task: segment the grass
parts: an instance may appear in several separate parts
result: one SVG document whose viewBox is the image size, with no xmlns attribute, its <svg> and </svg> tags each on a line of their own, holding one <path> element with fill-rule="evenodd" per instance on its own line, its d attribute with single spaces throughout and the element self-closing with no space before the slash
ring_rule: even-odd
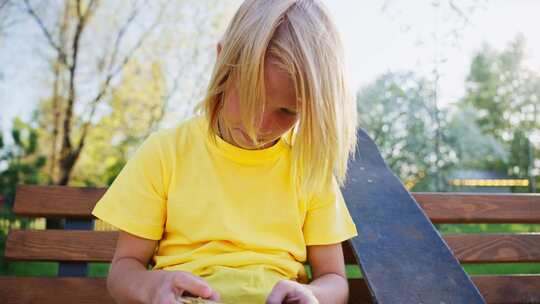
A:
<svg viewBox="0 0 540 304">
<path fill-rule="evenodd" d="M 59 266 L 59 262 L 9 262 L 7 272 L 2 274 L 3 275 L 31 276 L 56 277 L 58 273 Z M 106 277 L 108 273 L 110 265 L 109 263 L 101 263 L 93 262 L 88 264 L 87 275 L 89 277 Z"/>
</svg>

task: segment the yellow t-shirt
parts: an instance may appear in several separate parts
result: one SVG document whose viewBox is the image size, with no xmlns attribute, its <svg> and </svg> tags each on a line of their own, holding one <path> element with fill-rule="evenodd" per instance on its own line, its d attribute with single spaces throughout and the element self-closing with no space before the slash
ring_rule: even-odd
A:
<svg viewBox="0 0 540 304">
<path fill-rule="evenodd" d="M 306 260 L 306 246 L 338 243 L 358 235 L 335 179 L 324 193 L 306 202 L 297 198 L 295 187 L 290 184 L 291 150 L 283 137 L 273 146 L 260 150 L 245 150 L 228 143 L 216 135 L 215 144 L 207 137 L 207 121 L 204 116 L 196 116 L 174 127 L 152 133 L 135 152 L 92 211 L 94 216 L 122 230 L 140 237 L 160 241 L 153 257 L 154 269 L 187 271 L 202 277 L 220 294 L 223 303 L 265 303 L 266 297 L 279 279 L 291 279 L 307 284 L 307 276 L 303 264 Z"/>
</svg>

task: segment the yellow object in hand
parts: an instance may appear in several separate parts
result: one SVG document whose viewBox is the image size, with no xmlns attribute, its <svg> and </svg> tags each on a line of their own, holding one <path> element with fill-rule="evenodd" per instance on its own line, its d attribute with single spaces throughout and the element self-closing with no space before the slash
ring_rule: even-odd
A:
<svg viewBox="0 0 540 304">
<path fill-rule="evenodd" d="M 183 296 L 177 297 L 178 303 L 185 304 L 224 304 L 222 303 L 209 300 L 200 297 L 194 298 L 196 297 Z"/>
</svg>

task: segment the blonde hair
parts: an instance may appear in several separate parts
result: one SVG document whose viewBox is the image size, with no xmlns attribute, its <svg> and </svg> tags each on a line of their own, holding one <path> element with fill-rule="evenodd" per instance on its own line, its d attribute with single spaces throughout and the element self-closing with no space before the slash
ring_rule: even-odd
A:
<svg viewBox="0 0 540 304">
<path fill-rule="evenodd" d="M 343 46 L 337 30 L 326 7 L 319 0 L 245 0 L 234 15 L 221 40 L 222 49 L 215 64 L 206 95 L 197 108 L 205 114 L 209 122 L 209 134 L 212 139 L 217 132 L 217 116 L 223 101 L 225 90 L 233 79 L 237 82 L 242 122 L 251 138 L 256 142 L 256 130 L 262 118 L 265 103 L 264 80 L 264 62 L 270 57 L 277 59 L 278 66 L 289 73 L 294 83 L 300 117 L 296 125 L 288 132 L 291 136 L 292 166 L 291 176 L 302 197 L 306 197 L 320 190 L 332 180 L 332 173 L 339 185 L 345 184 L 348 159 L 354 152 L 356 145 L 357 112 L 354 98 L 347 85 Z"/>
</svg>

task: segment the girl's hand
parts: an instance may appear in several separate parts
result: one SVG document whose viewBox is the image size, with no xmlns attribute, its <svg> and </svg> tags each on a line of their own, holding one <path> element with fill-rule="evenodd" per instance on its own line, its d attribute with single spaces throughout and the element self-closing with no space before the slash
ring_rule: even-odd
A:
<svg viewBox="0 0 540 304">
<path fill-rule="evenodd" d="M 148 303 L 157 304 L 174 304 L 179 303 L 176 297 L 185 296 L 200 297 L 218 302 L 220 298 L 218 293 L 212 289 L 208 283 L 202 278 L 185 271 L 172 271 L 160 270 L 158 278 L 149 294 L 150 298 Z"/>
<path fill-rule="evenodd" d="M 266 304 L 318 304 L 318 301 L 311 290 L 304 284 L 295 281 L 289 280 L 280 280 L 273 288 L 266 300 Z"/>
</svg>

